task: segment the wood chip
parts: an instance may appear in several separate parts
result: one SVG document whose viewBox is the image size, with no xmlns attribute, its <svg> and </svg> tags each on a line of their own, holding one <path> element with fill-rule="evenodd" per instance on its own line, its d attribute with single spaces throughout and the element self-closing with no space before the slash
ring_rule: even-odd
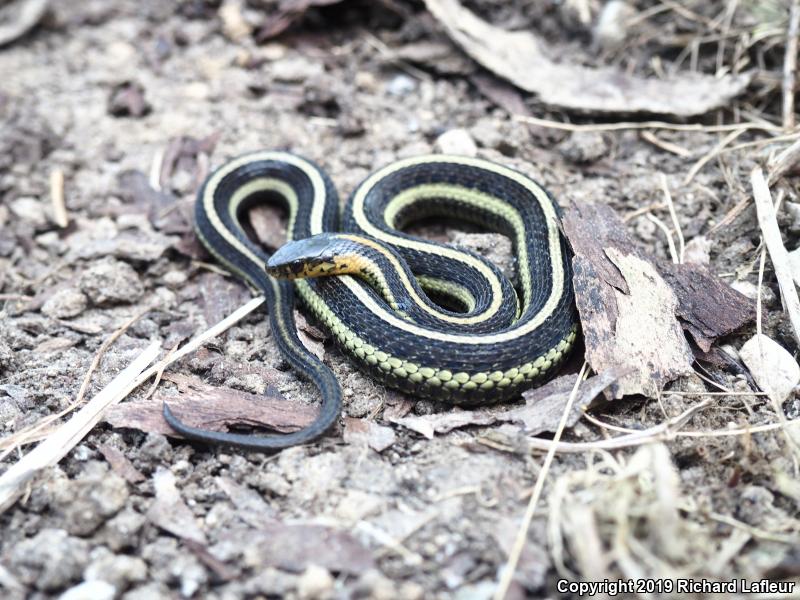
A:
<svg viewBox="0 0 800 600">
<path fill-rule="evenodd" d="M 681 330 L 681 326 L 689 332 L 702 351 L 708 352 L 714 340 L 739 328 L 753 319 L 755 312 L 753 303 L 699 265 L 681 265 L 658 259 L 644 252 L 636 245 L 618 216 L 606 205 L 572 204 L 564 215 L 563 226 L 575 252 L 573 261 L 576 302 L 582 323 L 588 362 L 597 373 L 612 369 L 632 371 L 613 387 L 611 392 L 614 397 L 638 393 L 655 396 L 667 381 L 691 372 L 693 354 Z"/>
<path fill-rule="evenodd" d="M 574 110 L 604 113 L 652 113 L 684 116 L 698 115 L 726 105 L 733 98 L 745 90 L 752 78 L 752 74 L 728 75 L 719 78 L 695 73 L 683 73 L 668 79 L 640 78 L 611 67 L 591 68 L 576 64 L 557 62 L 546 55 L 544 43 L 529 31 L 507 31 L 482 20 L 461 5 L 458 0 L 425 0 L 426 7 L 441 23 L 448 34 L 463 50 L 484 67 L 526 91 L 536 93 L 543 102 L 549 105 Z"/>
<path fill-rule="evenodd" d="M 175 437 L 181 437 L 163 419 L 162 412 L 163 402 L 167 402 L 177 417 L 187 425 L 215 431 L 228 431 L 231 426 L 249 425 L 281 432 L 293 432 L 307 426 L 315 419 L 317 411 L 314 407 L 300 402 L 286 400 L 275 388 L 268 386 L 265 395 L 252 394 L 228 388 L 211 386 L 194 377 L 168 373 L 163 378 L 178 384 L 179 392 L 177 396 L 160 391 L 151 398 L 131 401 L 116 406 L 106 414 L 105 420 L 115 428 L 132 428 L 147 432 L 154 432 Z"/>
</svg>

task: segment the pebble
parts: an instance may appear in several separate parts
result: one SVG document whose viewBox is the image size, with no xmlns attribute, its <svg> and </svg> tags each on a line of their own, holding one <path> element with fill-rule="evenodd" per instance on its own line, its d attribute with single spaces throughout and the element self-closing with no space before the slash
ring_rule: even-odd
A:
<svg viewBox="0 0 800 600">
<path fill-rule="evenodd" d="M 474 157 L 477 155 L 477 146 L 469 132 L 464 129 L 456 128 L 448 131 L 442 134 L 436 139 L 435 146 L 436 150 L 441 153 L 446 154 Z"/>
<path fill-rule="evenodd" d="M 606 156 L 608 152 L 608 146 L 602 134 L 597 132 L 573 132 L 569 137 L 558 145 L 558 149 L 564 158 L 571 162 L 578 164 L 587 164 L 592 163 Z"/>
<path fill-rule="evenodd" d="M 54 509 L 63 516 L 68 531 L 74 535 L 87 536 L 95 531 L 110 518 L 119 512 L 128 499 L 128 490 L 126 482 L 119 476 L 109 470 L 105 463 L 94 461 L 87 463 L 83 474 L 75 480 L 61 479 L 55 481 L 53 486 Z"/>
<path fill-rule="evenodd" d="M 83 293 L 74 288 L 66 288 L 57 292 L 46 301 L 41 308 L 41 312 L 47 316 L 56 319 L 67 319 L 75 317 L 84 312 L 88 305 L 88 299 Z"/>
<path fill-rule="evenodd" d="M 112 551 L 117 552 L 123 549 L 134 547 L 138 542 L 139 534 L 146 520 L 144 516 L 132 509 L 123 509 L 115 516 L 107 522 L 100 533 L 100 537 L 103 543 Z"/>
<path fill-rule="evenodd" d="M 62 589 L 79 578 L 88 560 L 88 544 L 83 540 L 70 536 L 64 529 L 48 529 L 42 530 L 32 538 L 26 539 L 11 547 L 9 562 L 16 577 L 26 584 L 34 586 L 37 590 L 48 591 Z"/>
<path fill-rule="evenodd" d="M 401 73 L 395 76 L 387 83 L 386 88 L 387 93 L 393 96 L 405 96 L 416 90 L 417 86 L 416 80 L 409 76 Z"/>
<path fill-rule="evenodd" d="M 287 83 L 301 83 L 311 78 L 321 75 L 324 71 L 322 63 L 300 56 L 295 56 L 282 59 L 273 63 L 271 70 L 272 76 L 275 81 Z"/>
<path fill-rule="evenodd" d="M 332 597 L 334 588 L 335 581 L 329 571 L 322 567 L 311 565 L 300 576 L 297 583 L 297 589 L 299 598 L 306 600 L 324 600 Z"/>
<path fill-rule="evenodd" d="M 92 265 L 84 272 L 80 279 L 80 286 L 82 290 L 89 298 L 94 305 L 101 305 L 118 304 L 135 302 L 143 296 L 144 288 L 137 272 L 128 264 L 111 258 L 107 258 Z"/>
<path fill-rule="evenodd" d="M 29 222 L 38 227 L 45 226 L 48 221 L 43 204 L 37 199 L 33 197 L 20 197 L 10 203 L 9 206 L 11 213 L 18 218 Z"/>
<path fill-rule="evenodd" d="M 111 584 L 105 581 L 100 580 L 96 581 L 87 581 L 71 588 L 59 596 L 59 600 L 113 600 L 117 594 L 116 588 Z"/>
<path fill-rule="evenodd" d="M 145 581 L 147 574 L 147 565 L 141 558 L 127 555 L 115 555 L 107 551 L 103 556 L 92 561 L 84 572 L 84 579 L 88 581 L 101 581 L 109 583 L 118 590 L 127 589 L 131 584 Z"/>
</svg>

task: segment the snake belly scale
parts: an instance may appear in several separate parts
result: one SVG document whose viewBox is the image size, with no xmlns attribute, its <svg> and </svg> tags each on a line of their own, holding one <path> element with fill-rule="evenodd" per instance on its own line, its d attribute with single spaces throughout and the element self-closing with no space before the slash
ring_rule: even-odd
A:
<svg viewBox="0 0 800 600">
<path fill-rule="evenodd" d="M 196 206 L 196 230 L 203 244 L 221 264 L 266 296 L 272 333 L 285 360 L 320 389 L 322 400 L 319 416 L 311 425 L 295 433 L 260 436 L 202 430 L 184 424 L 164 405 L 164 415 L 170 425 L 186 437 L 201 441 L 227 444 L 250 450 L 274 450 L 310 441 L 325 432 L 337 420 L 341 407 L 341 389 L 331 370 L 303 347 L 297 335 L 292 312 L 295 293 L 356 365 L 386 385 L 411 394 L 462 405 L 477 405 L 505 400 L 553 374 L 573 345 L 579 329 L 571 284 L 569 249 L 559 227 L 559 208 L 541 185 L 513 169 L 482 159 L 434 154 L 401 160 L 372 173 L 356 188 L 346 205 L 339 228 L 339 200 L 330 178 L 313 162 L 288 152 L 262 151 L 236 158 L 212 172 L 199 191 Z M 492 263 L 467 251 L 406 234 L 402 230 L 411 223 L 427 217 L 458 218 L 504 234 L 511 239 L 516 259 L 517 289 Z M 250 206 L 267 200 L 281 202 L 288 212 L 287 244 L 271 256 L 248 238 L 243 224 Z"/>
</svg>

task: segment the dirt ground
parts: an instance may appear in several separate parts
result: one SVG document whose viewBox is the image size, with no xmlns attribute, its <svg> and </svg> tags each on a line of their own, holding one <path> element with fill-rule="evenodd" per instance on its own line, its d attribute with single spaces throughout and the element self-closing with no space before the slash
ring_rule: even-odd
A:
<svg viewBox="0 0 800 600">
<path fill-rule="evenodd" d="M 369 172 L 398 158 L 444 150 L 469 152 L 516 167 L 544 184 L 565 207 L 569 200 L 605 202 L 616 210 L 645 251 L 669 258 L 667 239 L 656 222 L 670 223 L 657 174 L 666 173 L 684 239 L 712 271 L 753 299 L 757 295 L 761 236 L 752 202 L 714 229 L 750 192 L 748 172 L 796 138 L 770 140 L 763 131 L 746 130 L 684 182 L 692 166 L 727 136 L 717 131 L 657 131 L 658 146 L 637 130 L 573 132 L 522 123 L 509 113 L 514 101 L 528 115 L 559 121 L 601 122 L 637 119 L 561 112 L 494 80 L 450 41 L 421 3 L 390 0 L 315 6 L 274 36 L 276 1 L 262 0 L 224 11 L 213 1 L 68 1 L 54 4 L 36 29 L 0 50 L 0 429 L 4 440 L 71 405 L 102 342 L 134 315 L 145 313 L 109 348 L 86 391 L 90 399 L 154 339 L 167 350 L 213 325 L 250 298 L 248 290 L 212 266 L 191 232 L 193 196 L 208 170 L 236 155 L 260 148 L 288 149 L 315 160 L 330 173 L 343 199 Z M 342 598 L 479 600 L 493 597 L 544 462 L 541 450 L 518 423 L 465 426 L 428 438 L 395 420 L 453 410 L 429 401 L 413 402 L 368 380 L 328 341 L 312 340 L 341 381 L 345 396 L 343 425 L 316 443 L 265 456 L 188 443 L 153 427 L 98 425 L 56 466 L 45 470 L 17 504 L 0 515 L 0 595 L 8 599 L 81 598 Z M 557 581 L 654 580 L 797 580 L 800 575 L 800 487 L 784 431 L 724 436 L 726 430 L 776 423 L 778 416 L 747 373 L 698 363 L 695 374 L 676 379 L 656 400 L 637 396 L 599 404 L 563 434 L 569 442 L 592 442 L 664 425 L 702 401 L 709 401 L 677 428 L 707 435 L 654 437 L 649 444 L 556 453 L 506 597 L 557 598 Z M 736 2 L 682 3 L 698 20 L 656 2 L 632 2 L 651 29 L 619 48 L 599 52 L 576 7 L 588 6 L 595 20 L 600 3 L 478 0 L 467 5 L 498 27 L 533 30 L 559 51 L 559 60 L 591 65 L 610 64 L 641 76 L 658 77 L 665 68 L 686 69 L 681 52 L 710 20 L 725 17 Z M 280 396 L 302 408 L 318 401 L 314 387 L 297 379 L 280 358 L 262 312 L 257 310 L 204 348 L 171 367 L 155 398 L 175 397 L 181 374 L 214 389 Z M 787 2 L 740 3 L 727 22 L 729 43 L 701 42 L 694 67 L 711 75 L 737 51 L 735 36 L 760 31 L 747 48 L 760 74 L 748 90 L 728 106 L 694 122 L 780 122 L 780 77 Z M 761 292 L 764 333 L 796 355 L 797 346 L 768 260 Z M 508 242 L 439 225 L 422 231 L 507 260 Z M 800 228 L 795 179 L 786 178 L 779 220 L 787 249 L 796 248 Z M 51 209 L 52 173 L 63 173 L 68 225 L 61 227 Z M 735 352 L 755 331 L 755 323 L 717 343 Z M 617 597 L 673 597 L 658 586 Z M 782 406 L 789 419 L 800 415 L 800 403 L 793 392 Z M 1 472 L 31 449 L 25 445 L 0 461 Z M 274 234 L 275 217 L 264 213 L 262 226 Z M 142 401 L 147 391 L 143 385 L 127 402 Z M 574 379 L 580 355 L 566 370 Z"/>
</svg>

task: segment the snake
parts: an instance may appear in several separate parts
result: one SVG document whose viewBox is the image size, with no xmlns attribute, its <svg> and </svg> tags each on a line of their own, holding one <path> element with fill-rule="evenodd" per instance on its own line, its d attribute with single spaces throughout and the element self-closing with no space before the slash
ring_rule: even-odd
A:
<svg viewBox="0 0 800 600">
<path fill-rule="evenodd" d="M 195 207 L 195 230 L 204 247 L 225 268 L 266 298 L 271 333 L 285 362 L 318 388 L 322 398 L 318 415 L 311 424 L 290 433 L 253 434 L 204 430 L 184 423 L 164 403 L 163 414 L 169 425 L 184 437 L 201 442 L 223 444 L 250 451 L 274 451 L 318 439 L 337 422 L 342 406 L 342 389 L 332 370 L 301 343 L 294 320 L 295 296 L 356 366 L 384 385 L 410 395 L 468 407 L 505 401 L 555 374 L 575 344 L 579 329 L 572 285 L 570 249 L 560 227 L 561 211 L 551 195 L 537 182 L 515 169 L 482 158 L 437 154 L 402 159 L 372 172 L 357 186 L 340 212 L 338 193 L 330 177 L 315 162 L 288 151 L 256 151 L 231 160 L 210 173 L 198 191 Z M 469 250 L 407 233 L 409 226 L 435 218 L 477 224 L 480 228 L 503 234 L 511 240 L 516 267 L 513 281 L 490 261 Z M 259 202 L 277 203 L 288 213 L 287 243 L 271 254 L 248 233 L 248 211 Z"/>
</svg>

